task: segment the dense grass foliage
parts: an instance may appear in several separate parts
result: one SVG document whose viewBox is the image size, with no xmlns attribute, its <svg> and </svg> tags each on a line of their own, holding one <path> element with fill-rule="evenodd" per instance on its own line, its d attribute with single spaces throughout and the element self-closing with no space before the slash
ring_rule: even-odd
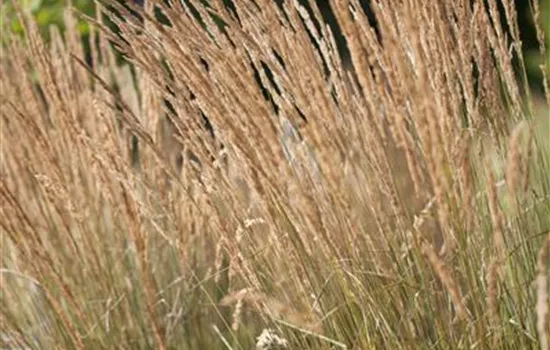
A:
<svg viewBox="0 0 550 350">
<path fill-rule="evenodd" d="M 314 2 L 251 0 L 188 1 L 141 9 L 111 1 L 97 5 L 97 19 L 85 18 L 92 29 L 85 44 L 77 29 L 79 13 L 67 7 L 64 33 L 52 28 L 47 42 L 29 12 L 18 10 L 25 36 L 3 31 L 5 46 L 0 54 L 0 213 L 1 243 L 0 348 L 61 349 L 503 349 L 549 348 L 550 172 L 550 126 L 547 64 L 540 67 L 546 86 L 544 97 L 530 93 L 513 1 L 371 1 L 376 31 L 356 0 L 330 2 L 352 59 L 343 62 L 331 31 Z M 548 52 L 537 1 L 532 3 L 544 63 Z M 123 53 L 128 63 L 115 59 Z"/>
</svg>

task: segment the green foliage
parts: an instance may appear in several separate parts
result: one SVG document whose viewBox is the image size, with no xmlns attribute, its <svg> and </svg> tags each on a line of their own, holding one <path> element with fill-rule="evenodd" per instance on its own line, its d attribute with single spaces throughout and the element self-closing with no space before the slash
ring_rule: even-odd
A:
<svg viewBox="0 0 550 350">
<path fill-rule="evenodd" d="M 53 25 L 58 27 L 64 29 L 64 13 L 66 6 L 69 2 L 68 0 L 61 1 L 57 0 L 18 0 L 19 6 L 24 10 L 32 13 L 40 30 L 44 37 L 49 38 L 49 27 Z M 0 27 L 5 28 L 6 26 L 16 33 L 23 34 L 23 28 L 16 13 L 16 8 L 13 0 L 8 0 L 2 7 L 0 11 Z M 95 9 L 94 2 L 89 0 L 71 0 L 72 6 L 79 11 L 88 15 L 93 15 Z M 81 35 L 87 35 L 90 29 L 89 25 L 83 21 L 78 21 L 78 28 Z"/>
<path fill-rule="evenodd" d="M 540 67 L 542 64 L 546 64 L 547 69 L 550 69 L 550 55 L 546 55 L 546 62 L 543 62 L 544 57 L 541 57 L 538 48 L 533 48 L 531 49 L 525 50 L 525 57 L 527 69 L 530 77 L 534 78 L 538 81 L 542 81 L 542 73 Z M 541 14 L 540 23 L 544 32 L 547 47 L 550 47 L 550 2 L 546 1 L 541 1 L 540 6 Z M 528 13 L 524 14 L 528 19 L 529 24 L 532 25 L 533 23 L 532 16 L 529 10 Z"/>
</svg>

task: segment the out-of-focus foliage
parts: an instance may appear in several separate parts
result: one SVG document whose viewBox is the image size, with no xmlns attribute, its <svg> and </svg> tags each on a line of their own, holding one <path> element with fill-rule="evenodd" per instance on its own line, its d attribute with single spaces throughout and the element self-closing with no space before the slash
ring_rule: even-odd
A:
<svg viewBox="0 0 550 350">
<path fill-rule="evenodd" d="M 42 33 L 47 39 L 49 36 L 49 26 L 54 25 L 63 28 L 64 24 L 63 17 L 66 6 L 69 2 L 69 0 L 6 0 L 2 6 L 0 12 L 0 28 L 5 28 L 18 33 L 23 33 L 23 28 L 16 13 L 15 2 L 16 1 L 23 10 L 31 11 L 36 19 Z M 74 8 L 88 15 L 93 15 L 95 7 L 94 2 L 90 0 L 71 0 L 71 3 Z M 79 21 L 78 28 L 82 35 L 87 35 L 91 27 L 84 21 Z M 4 23 L 6 21 L 9 23 Z"/>
<path fill-rule="evenodd" d="M 526 62 L 527 68 L 530 76 L 536 78 L 536 80 L 542 80 L 542 74 L 539 66 L 543 63 L 538 49 L 530 47 L 525 50 Z M 541 21 L 543 31 L 545 32 L 546 46 L 550 48 L 550 1 L 540 1 L 541 15 L 540 21 Z M 520 15 L 520 25 L 523 24 L 523 27 L 529 26 L 533 26 L 533 18 L 529 9 Z M 550 70 L 550 55 L 546 55 L 546 65 Z M 525 29 L 520 26 L 520 30 Z"/>
</svg>

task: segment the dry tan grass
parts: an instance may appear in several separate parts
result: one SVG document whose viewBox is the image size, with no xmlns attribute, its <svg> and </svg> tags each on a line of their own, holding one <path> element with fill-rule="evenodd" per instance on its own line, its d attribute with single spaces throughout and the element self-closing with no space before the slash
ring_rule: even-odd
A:
<svg viewBox="0 0 550 350">
<path fill-rule="evenodd" d="M 71 8 L 66 12 L 67 31 L 52 30 L 51 42 L 43 41 L 31 16 L 19 11 L 25 30 L 25 39 L 7 33 L 7 44 L 0 54 L 1 102 L 0 213 L 2 247 L 1 341 L 32 348 L 70 348 L 251 349 L 262 329 L 276 328 L 293 349 L 355 348 L 548 348 L 547 297 L 544 293 L 547 252 L 541 237 L 550 224 L 550 145 L 534 114 L 534 102 L 525 75 L 513 2 L 443 1 L 428 5 L 420 1 L 371 1 L 378 28 L 372 28 L 358 1 L 330 1 L 351 55 L 351 65 L 345 65 L 334 36 L 315 3 L 259 1 L 217 1 L 156 4 L 171 25 L 159 23 L 151 6 L 134 10 L 144 16 L 141 24 L 126 7 L 111 1 L 98 6 L 118 28 L 116 34 L 99 14 L 93 23 L 88 62 Z"/>
<path fill-rule="evenodd" d="M 546 350 L 550 347 L 548 326 L 549 324 L 549 305 L 550 301 L 548 297 L 548 262 L 550 258 L 550 232 L 549 232 L 540 250 L 538 255 L 536 284 L 537 286 L 537 329 L 540 339 L 540 348 Z"/>
</svg>

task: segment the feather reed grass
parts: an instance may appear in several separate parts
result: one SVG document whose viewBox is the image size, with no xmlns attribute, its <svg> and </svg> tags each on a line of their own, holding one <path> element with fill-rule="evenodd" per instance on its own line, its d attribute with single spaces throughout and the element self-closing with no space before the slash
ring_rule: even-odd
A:
<svg viewBox="0 0 550 350">
<path fill-rule="evenodd" d="M 537 106 L 526 79 L 516 12 L 511 1 L 370 1 L 374 23 L 357 0 L 329 1 L 337 26 L 329 26 L 316 1 L 195 1 L 149 2 L 145 8 L 108 0 L 97 3 L 97 17 L 88 18 L 67 7 L 64 33 L 53 27 L 50 41 L 43 40 L 31 15 L 21 8 L 17 12 L 25 31 L 23 38 L 2 27 L 5 45 L 0 53 L 0 218 L 1 238 L 0 348 L 248 349 L 275 346 L 294 349 L 509 348 L 548 348 L 547 233 L 550 226 L 550 163 L 549 100 Z M 76 15 L 86 19 L 93 28 L 87 42 L 76 33 Z M 549 54 L 540 24 L 541 55 Z M 540 22 L 538 4 L 533 17 Z"/>
</svg>

